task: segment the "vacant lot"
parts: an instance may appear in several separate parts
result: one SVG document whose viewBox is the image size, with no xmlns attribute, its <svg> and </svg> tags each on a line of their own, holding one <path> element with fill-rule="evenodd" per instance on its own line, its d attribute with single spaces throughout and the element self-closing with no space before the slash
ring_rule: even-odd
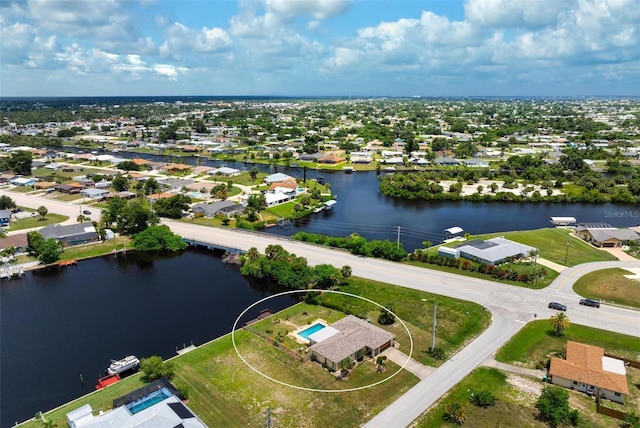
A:
<svg viewBox="0 0 640 428">
<path fill-rule="evenodd" d="M 584 297 L 593 298 L 631 307 L 640 308 L 640 281 L 625 278 L 624 275 L 632 274 L 628 271 L 623 269 L 606 269 L 587 274 L 579 279 L 573 286 L 574 291 Z"/>
</svg>

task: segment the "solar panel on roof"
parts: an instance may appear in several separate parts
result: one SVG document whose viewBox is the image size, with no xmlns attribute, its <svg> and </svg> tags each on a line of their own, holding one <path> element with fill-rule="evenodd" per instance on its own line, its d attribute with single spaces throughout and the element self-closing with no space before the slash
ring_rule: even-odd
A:
<svg viewBox="0 0 640 428">
<path fill-rule="evenodd" d="M 195 417 L 181 402 L 176 402 L 174 403 L 169 403 L 167 404 L 173 411 L 176 415 L 182 419 L 187 419 Z"/>
</svg>

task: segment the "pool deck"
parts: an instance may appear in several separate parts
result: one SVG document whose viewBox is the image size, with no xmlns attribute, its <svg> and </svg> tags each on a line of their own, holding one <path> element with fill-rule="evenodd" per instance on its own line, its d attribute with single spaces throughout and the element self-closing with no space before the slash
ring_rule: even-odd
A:
<svg viewBox="0 0 640 428">
<path fill-rule="evenodd" d="M 304 325 L 289 333 L 288 336 L 290 337 L 299 343 L 305 345 L 309 345 L 309 340 L 305 339 L 298 334 L 316 324 L 321 324 L 325 327 L 329 325 L 327 321 L 319 318 L 308 324 Z"/>
</svg>

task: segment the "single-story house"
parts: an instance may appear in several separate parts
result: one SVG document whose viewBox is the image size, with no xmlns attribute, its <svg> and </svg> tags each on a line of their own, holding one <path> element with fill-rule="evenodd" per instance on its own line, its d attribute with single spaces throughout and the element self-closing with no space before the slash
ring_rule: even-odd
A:
<svg viewBox="0 0 640 428">
<path fill-rule="evenodd" d="M 228 167 L 218 167 L 220 168 L 215 168 L 208 171 L 207 170 L 207 174 L 216 176 L 223 176 L 227 177 L 236 176 L 241 174 L 241 171 L 237 169 Z"/>
<path fill-rule="evenodd" d="M 208 181 L 207 182 L 203 181 L 197 181 L 193 183 L 186 186 L 185 186 L 189 191 L 196 192 L 201 192 L 203 188 L 204 189 L 206 193 L 210 193 L 213 188 L 219 185 L 219 183 L 212 182 Z"/>
<path fill-rule="evenodd" d="M 269 191 L 272 192 L 277 192 L 279 191 L 283 193 L 287 193 L 294 192 L 294 196 L 299 186 L 297 182 L 294 178 L 289 178 L 281 182 L 274 182 L 270 184 Z"/>
<path fill-rule="evenodd" d="M 278 188 L 278 189 L 272 192 L 271 191 L 264 194 L 265 198 L 266 207 L 270 207 L 291 201 L 296 198 L 296 191 L 291 191 L 285 192 L 282 188 Z"/>
<path fill-rule="evenodd" d="M 168 178 L 158 179 L 158 183 L 162 186 L 164 186 L 170 190 L 179 190 L 189 185 L 194 183 L 195 181 L 190 179 Z"/>
<path fill-rule="evenodd" d="M 50 163 L 46 165 L 45 164 L 44 168 L 53 171 L 57 171 L 63 168 L 64 165 L 59 163 Z"/>
<path fill-rule="evenodd" d="M 330 153 L 322 157 L 317 160 L 318 163 L 333 164 L 337 164 L 345 161 L 345 158 L 341 157 L 335 155 Z"/>
<path fill-rule="evenodd" d="M 465 166 L 469 167 L 482 168 L 487 168 L 489 167 L 489 163 L 485 160 L 477 158 L 472 158 L 470 159 L 463 159 L 462 162 Z"/>
<path fill-rule="evenodd" d="M 57 185 L 59 183 L 47 181 L 41 181 L 35 184 L 36 189 L 44 189 L 42 190 L 50 189 L 54 189 Z"/>
<path fill-rule="evenodd" d="M 109 193 L 105 198 L 110 199 L 117 196 L 121 198 L 122 199 L 131 199 L 135 197 L 137 195 L 133 192 L 127 191 L 120 191 L 122 192 L 113 193 Z"/>
<path fill-rule="evenodd" d="M 324 154 L 319 152 L 317 153 L 304 153 L 298 156 L 298 160 L 302 161 L 315 162 L 316 162 L 325 155 Z"/>
<path fill-rule="evenodd" d="M 201 174 L 206 174 L 210 171 L 214 169 L 213 167 L 209 166 L 197 166 L 193 168 L 193 173 L 196 174 L 200 175 Z"/>
<path fill-rule="evenodd" d="M 16 254 L 26 253 L 28 245 L 27 233 L 22 233 L 20 234 L 12 235 L 0 239 L 0 250 L 4 250 L 13 246 L 16 250 Z"/>
<path fill-rule="evenodd" d="M 92 222 L 86 222 L 82 223 L 74 224 L 64 226 L 57 224 L 49 225 L 45 226 L 39 230 L 40 235 L 45 239 L 55 239 L 61 242 L 63 246 L 69 246 L 99 241 L 99 237 Z"/>
<path fill-rule="evenodd" d="M 620 247 L 629 243 L 630 242 L 640 242 L 640 235 L 632 229 L 619 229 L 605 224 L 597 225 L 578 225 L 575 229 L 575 234 L 584 240 L 597 246 L 606 247 Z"/>
<path fill-rule="evenodd" d="M 170 198 L 176 195 L 166 192 L 162 192 L 164 193 L 156 194 L 152 194 L 147 196 L 147 200 L 152 203 L 160 199 Z"/>
<path fill-rule="evenodd" d="M 82 189 L 82 187 L 74 186 L 67 184 L 58 184 L 53 188 L 57 191 L 62 192 L 60 193 L 75 194 L 79 193 Z"/>
<path fill-rule="evenodd" d="M 344 359 L 355 360 L 361 356 L 375 357 L 388 348 L 392 346 L 396 335 L 352 315 L 348 315 L 311 336 L 311 344 L 310 348 L 315 360 L 333 370 L 337 370 Z M 328 334 L 318 334 L 329 328 Z"/>
<path fill-rule="evenodd" d="M 552 357 L 548 374 L 550 380 L 554 384 L 573 389 L 592 395 L 597 395 L 615 402 L 624 403 L 624 396 L 629 394 L 625 365 L 624 361 L 605 356 L 602 348 L 571 341 L 567 341 L 567 346 L 565 359 Z"/>
<path fill-rule="evenodd" d="M 489 265 L 496 265 L 504 262 L 511 258 L 515 259 L 527 256 L 538 250 L 536 248 L 509 240 L 502 237 L 498 237 L 487 240 L 476 239 L 468 241 L 454 247 L 459 251 L 460 257 Z"/>
<path fill-rule="evenodd" d="M 194 205 L 191 210 L 195 213 L 201 213 L 205 217 L 212 218 L 219 214 L 225 215 L 227 217 L 232 217 L 237 214 L 238 215 L 244 214 L 244 205 L 235 203 L 228 200 L 204 204 L 206 203 L 199 203 Z"/>
<path fill-rule="evenodd" d="M 109 195 L 109 191 L 105 189 L 91 188 L 85 188 L 87 189 L 83 189 L 80 193 L 86 197 L 97 200 L 101 200 L 105 198 L 108 193 Z"/>
<path fill-rule="evenodd" d="M 274 182 L 281 182 L 293 177 L 283 173 L 275 173 L 268 176 L 264 179 L 265 184 L 270 184 Z"/>
<path fill-rule="evenodd" d="M 0 227 L 8 226 L 9 225 L 12 213 L 11 210 L 5 209 L 4 210 L 0 210 Z"/>
<path fill-rule="evenodd" d="M 192 167 L 190 165 L 182 164 L 168 164 L 161 168 L 161 170 L 169 172 L 183 172 L 190 171 Z"/>
<path fill-rule="evenodd" d="M 441 166 L 458 166 L 460 165 L 460 161 L 456 159 L 449 157 L 438 157 L 433 160 L 433 164 Z"/>
<path fill-rule="evenodd" d="M 10 184 L 17 186 L 32 186 L 37 183 L 37 179 L 32 177 L 31 178 L 25 177 L 16 177 L 18 178 L 13 178 L 10 182 Z"/>
</svg>

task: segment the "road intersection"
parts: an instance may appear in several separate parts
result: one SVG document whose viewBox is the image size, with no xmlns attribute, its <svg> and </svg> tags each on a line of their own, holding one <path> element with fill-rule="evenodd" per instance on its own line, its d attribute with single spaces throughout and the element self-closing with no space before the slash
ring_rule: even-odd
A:
<svg viewBox="0 0 640 428">
<path fill-rule="evenodd" d="M 572 289 L 573 283 L 582 276 L 593 271 L 616 267 L 640 267 L 640 261 L 595 262 L 564 269 L 551 285 L 541 291 L 507 285 L 491 281 L 376 259 L 359 257 L 344 251 L 311 245 L 274 235 L 222 228 L 214 228 L 170 220 L 162 220 L 165 224 L 182 237 L 245 250 L 255 246 L 262 254 L 267 245 L 280 244 L 289 252 L 306 258 L 310 265 L 327 263 L 339 267 L 349 265 L 356 276 L 478 303 L 492 312 L 492 322 L 488 329 L 365 425 L 369 428 L 407 426 L 468 374 L 498 349 L 525 325 L 537 317 L 546 319 L 556 312 L 547 308 L 548 301 L 560 301 L 565 304 L 572 323 L 640 337 L 640 311 L 603 304 L 599 309 L 578 305 L 580 297 Z M 18 205 L 33 208 L 44 205 L 52 212 L 68 215 L 73 218 L 78 215 L 78 206 L 34 196 L 0 191 L 14 199 Z M 92 217 L 100 216 L 99 210 L 92 208 Z M 399 307 L 403 302 L 393 302 Z"/>
</svg>

